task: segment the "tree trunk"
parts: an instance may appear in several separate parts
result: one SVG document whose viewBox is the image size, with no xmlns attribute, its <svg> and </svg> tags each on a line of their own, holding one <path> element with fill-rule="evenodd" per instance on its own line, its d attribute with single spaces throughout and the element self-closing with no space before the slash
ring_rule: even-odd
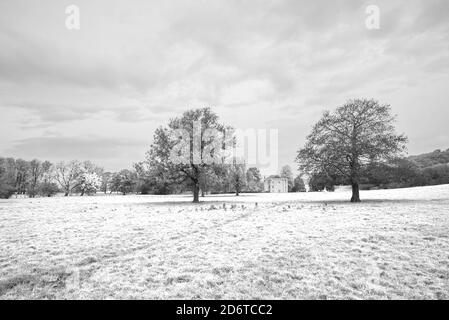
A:
<svg viewBox="0 0 449 320">
<path fill-rule="evenodd" d="M 204 174 L 204 178 L 203 187 L 201 189 L 201 197 L 205 197 L 205 190 L 207 187 L 207 179 L 206 181 L 207 176 L 205 175 Z"/>
<path fill-rule="evenodd" d="M 355 203 L 357 202 L 361 202 L 359 192 L 359 184 L 357 182 L 353 182 L 355 183 L 352 183 L 352 193 L 351 202 Z"/>
<path fill-rule="evenodd" d="M 69 194 L 69 192 L 67 190 L 64 195 L 66 198 Z"/>
<path fill-rule="evenodd" d="M 194 182 L 193 191 L 193 197 L 194 197 L 193 201 L 194 203 L 198 203 L 199 201 L 199 184 L 196 180 L 196 182 Z"/>
</svg>

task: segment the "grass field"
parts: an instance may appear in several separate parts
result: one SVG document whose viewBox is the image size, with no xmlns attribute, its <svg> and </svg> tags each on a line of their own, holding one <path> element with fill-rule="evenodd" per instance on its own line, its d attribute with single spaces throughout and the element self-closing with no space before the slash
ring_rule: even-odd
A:
<svg viewBox="0 0 449 320">
<path fill-rule="evenodd" d="M 349 192 L 284 194 L 267 194 L 232 196 L 206 196 L 199 205 L 191 204 L 191 196 L 107 196 L 0 200 L 0 299 L 244 299 L 449 299 L 449 185 L 418 188 L 361 192 L 363 203 L 349 204 Z"/>
</svg>

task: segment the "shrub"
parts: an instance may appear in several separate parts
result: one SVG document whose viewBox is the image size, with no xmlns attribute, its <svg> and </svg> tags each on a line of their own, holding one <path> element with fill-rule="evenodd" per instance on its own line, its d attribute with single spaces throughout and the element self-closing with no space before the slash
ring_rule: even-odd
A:
<svg viewBox="0 0 449 320">
<path fill-rule="evenodd" d="M 4 199 L 8 199 L 9 197 L 15 193 L 15 188 L 2 179 L 0 179 L 0 198 Z"/>
<path fill-rule="evenodd" d="M 46 197 L 50 197 L 55 195 L 59 190 L 59 189 L 57 184 L 52 182 L 43 182 L 43 183 L 39 185 L 38 190 L 39 195 Z"/>
</svg>

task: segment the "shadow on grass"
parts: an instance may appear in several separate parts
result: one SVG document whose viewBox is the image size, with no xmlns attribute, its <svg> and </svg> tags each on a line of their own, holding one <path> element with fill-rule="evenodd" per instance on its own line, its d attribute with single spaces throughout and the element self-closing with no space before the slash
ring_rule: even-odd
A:
<svg viewBox="0 0 449 320">
<path fill-rule="evenodd" d="M 332 199 L 330 200 L 313 200 L 297 201 L 299 200 L 293 201 L 287 201 L 284 203 L 291 203 L 314 204 L 322 204 L 347 205 L 360 206 L 374 204 L 415 204 L 420 203 L 441 202 L 449 202 L 448 200 L 440 199 L 431 200 L 415 199 L 365 199 L 367 200 L 362 199 L 360 203 L 351 203 L 349 199 L 348 200 L 344 199 Z"/>
<path fill-rule="evenodd" d="M 215 200 L 208 196 L 202 201 L 200 197 L 200 203 L 193 203 L 192 200 L 170 201 L 153 201 L 132 203 L 132 205 L 152 206 L 190 206 L 213 205 L 221 206 L 224 204 L 230 205 L 235 204 L 242 204 L 253 205 L 257 203 L 260 205 L 269 204 L 290 205 L 294 204 L 325 205 L 348 205 L 355 206 L 378 205 L 409 204 L 434 203 L 449 203 L 449 200 L 439 199 L 428 200 L 416 199 L 369 199 L 363 200 L 359 203 L 351 203 L 349 199 L 336 199 L 324 200 L 320 199 L 314 200 L 279 200 L 273 199 L 270 201 L 258 201 L 258 199 L 254 199 L 254 201 L 248 201 L 248 199 L 243 199 L 240 201 L 234 197 L 231 202 L 225 199 Z"/>
<path fill-rule="evenodd" d="M 260 196 L 260 194 L 242 194 L 236 197 L 235 194 L 219 194 L 207 195 L 204 197 L 200 197 L 199 202 L 194 204 L 193 200 L 193 196 L 189 194 L 183 194 L 179 195 L 173 195 L 174 197 L 179 198 L 181 197 L 187 200 L 172 200 L 168 199 L 164 201 L 152 201 L 152 197 L 155 195 L 141 195 L 144 196 L 148 196 L 148 202 L 141 202 L 131 203 L 134 205 L 155 206 L 176 205 L 180 205 L 184 206 L 187 205 L 196 206 L 213 204 L 217 204 L 221 205 L 225 203 L 230 204 L 242 204 L 246 203 L 250 204 L 247 199 L 250 198 Z M 224 198 L 234 199 L 231 201 L 226 201 Z M 214 200 L 214 198 L 219 198 L 221 199 Z M 254 199 L 254 202 L 260 202 Z M 172 195 L 167 195 L 168 198 Z"/>
<path fill-rule="evenodd" d="M 0 280 L 0 297 L 10 291 L 19 286 L 28 288 L 26 289 L 32 291 L 37 287 L 53 289 L 59 289 L 65 287 L 67 278 L 73 273 L 67 271 L 63 268 L 56 268 L 49 270 L 38 270 L 33 273 L 25 274 L 20 274 L 4 280 Z"/>
<path fill-rule="evenodd" d="M 22 285 L 30 285 L 36 282 L 37 282 L 37 277 L 32 275 L 26 274 L 17 276 L 4 280 L 0 281 L 0 296 L 1 296 L 10 290 L 17 286 Z"/>
</svg>

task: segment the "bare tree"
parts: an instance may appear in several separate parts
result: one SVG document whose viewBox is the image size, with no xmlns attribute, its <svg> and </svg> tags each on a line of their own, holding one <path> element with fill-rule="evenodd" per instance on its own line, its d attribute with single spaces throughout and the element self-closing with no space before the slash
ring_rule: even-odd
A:
<svg viewBox="0 0 449 320">
<path fill-rule="evenodd" d="M 55 178 L 63 190 L 64 192 L 64 196 L 68 196 L 72 191 L 72 190 L 78 186 L 78 178 L 80 174 L 81 164 L 78 160 L 74 160 L 69 162 L 60 162 L 56 165 L 55 170 Z"/>
<path fill-rule="evenodd" d="M 15 172 L 16 178 L 15 186 L 17 194 L 25 194 L 26 192 L 28 182 L 30 175 L 30 169 L 29 162 L 22 159 L 18 159 L 14 161 L 14 159 L 10 159 L 14 164 L 15 168 Z"/>
<path fill-rule="evenodd" d="M 34 159 L 29 162 L 30 173 L 29 186 L 27 191 L 28 195 L 32 198 L 36 196 L 37 192 L 38 185 L 44 173 L 44 168 L 41 161 L 37 160 L 38 159 Z"/>
<path fill-rule="evenodd" d="M 233 163 L 229 165 L 228 176 L 230 184 L 234 191 L 236 196 L 240 196 L 239 195 L 242 190 L 246 185 L 246 166 L 242 159 L 242 161 L 238 161 L 237 159 L 233 159 Z"/>
</svg>

